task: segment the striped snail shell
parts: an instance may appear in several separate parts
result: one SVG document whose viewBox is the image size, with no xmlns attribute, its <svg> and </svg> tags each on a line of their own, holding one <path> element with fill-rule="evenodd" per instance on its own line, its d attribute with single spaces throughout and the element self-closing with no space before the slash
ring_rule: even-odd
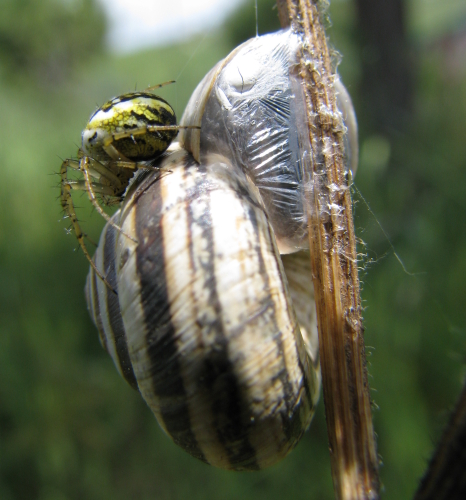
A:
<svg viewBox="0 0 466 500">
<path fill-rule="evenodd" d="M 150 172 L 138 178 L 127 195 L 123 207 L 114 217 L 126 235 L 134 236 L 136 243 L 107 224 L 102 234 L 94 260 L 119 295 L 112 293 L 91 267 L 86 286 L 88 308 L 100 334 L 101 341 L 124 378 L 140 392 L 165 432 L 191 455 L 209 464 L 231 470 L 258 470 L 276 463 L 295 446 L 310 423 L 318 397 L 320 381 L 311 272 L 308 255 L 290 254 L 282 263 L 269 221 L 255 186 L 225 158 L 215 155 L 199 165 L 189 153 L 175 145 L 169 155 L 159 161 L 160 172 Z M 292 298 L 296 297 L 297 313 L 293 309 Z"/>
<path fill-rule="evenodd" d="M 283 30 L 276 33 L 254 38 L 239 46 L 209 72 L 195 90 L 179 124 L 200 127 L 200 129 L 181 130 L 179 140 L 183 147 L 192 153 L 195 159 L 202 162 L 204 157 L 217 153 L 228 158 L 242 169 L 257 187 L 273 227 L 280 253 L 288 253 L 308 247 L 307 222 L 304 197 L 304 190 L 311 187 L 312 179 L 307 179 L 303 170 L 312 153 L 318 163 L 321 151 L 310 151 L 309 135 L 305 113 L 306 106 L 300 80 L 297 76 L 299 51 L 303 42 L 299 36 L 290 30 Z M 335 84 L 338 107 L 343 120 L 335 119 L 336 123 L 344 123 L 346 163 L 354 176 L 358 161 L 357 124 L 351 100 L 344 86 L 336 75 Z M 309 61 L 309 66 L 318 72 L 318 62 Z"/>
</svg>

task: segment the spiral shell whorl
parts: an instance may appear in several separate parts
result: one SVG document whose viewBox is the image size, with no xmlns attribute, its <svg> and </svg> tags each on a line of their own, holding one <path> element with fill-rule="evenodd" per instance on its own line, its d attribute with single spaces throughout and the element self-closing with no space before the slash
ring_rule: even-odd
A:
<svg viewBox="0 0 466 500">
<path fill-rule="evenodd" d="M 150 175 L 134 188 L 122 209 L 121 222 L 124 233 L 136 236 L 139 245 L 107 226 L 99 245 L 96 260 L 102 265 L 99 255 L 114 253 L 119 305 L 126 342 L 114 338 L 115 330 L 102 317 L 108 316 L 104 306 L 115 307 L 109 292 L 91 270 L 87 286 L 89 308 L 106 347 L 122 374 L 131 382 L 132 375 L 124 366 L 126 349 L 139 390 L 162 427 L 175 442 L 195 457 L 222 468 L 238 470 L 262 469 L 280 460 L 294 447 L 309 424 L 318 398 L 319 379 L 314 360 L 305 348 L 291 303 L 283 268 L 265 212 L 246 178 L 226 162 L 200 166 L 185 152 L 177 151 L 162 162 L 163 173 Z"/>
</svg>

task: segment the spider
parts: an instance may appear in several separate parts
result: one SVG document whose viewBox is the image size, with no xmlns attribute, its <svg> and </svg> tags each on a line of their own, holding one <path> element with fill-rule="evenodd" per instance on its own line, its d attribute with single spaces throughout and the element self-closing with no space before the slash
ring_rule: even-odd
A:
<svg viewBox="0 0 466 500">
<path fill-rule="evenodd" d="M 96 194 L 101 195 L 104 203 L 108 205 L 117 204 L 121 202 L 132 177 L 137 170 L 151 168 L 154 160 L 164 153 L 177 134 L 180 128 L 200 128 L 177 126 L 174 109 L 163 99 L 150 92 L 174 81 L 170 81 L 147 88 L 143 91 L 123 94 L 107 102 L 92 114 L 82 134 L 82 145 L 78 152 L 78 159 L 65 159 L 60 168 L 61 184 L 61 205 L 66 217 L 70 220 L 80 246 L 95 272 L 112 292 L 117 293 L 96 266 L 88 251 L 84 240 L 86 236 L 80 227 L 71 195 L 72 190 L 87 191 L 90 201 L 99 213 L 113 226 L 122 233 L 121 228 L 112 222 L 97 200 Z M 70 168 L 82 174 L 83 180 L 68 179 L 68 172 Z M 130 235 L 125 235 L 136 242 Z"/>
</svg>

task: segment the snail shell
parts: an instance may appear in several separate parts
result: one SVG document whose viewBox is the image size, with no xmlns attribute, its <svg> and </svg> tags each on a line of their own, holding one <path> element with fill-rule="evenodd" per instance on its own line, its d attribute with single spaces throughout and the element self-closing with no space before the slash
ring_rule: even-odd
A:
<svg viewBox="0 0 466 500">
<path fill-rule="evenodd" d="M 191 152 L 196 160 L 202 162 L 204 157 L 217 153 L 227 158 L 244 171 L 257 187 L 273 227 L 280 253 L 289 253 L 308 247 L 307 223 L 304 190 L 311 188 L 312 179 L 307 179 L 304 171 L 305 164 L 312 154 L 319 163 L 321 151 L 311 151 L 305 110 L 306 106 L 300 80 L 297 76 L 299 55 L 302 39 L 288 29 L 276 33 L 254 38 L 242 44 L 216 65 L 199 84 L 188 103 L 180 124 L 200 127 L 200 129 L 181 130 L 179 138 L 182 147 Z M 358 164 L 357 124 L 351 100 L 344 86 L 336 75 L 335 86 L 340 117 L 332 117 L 333 122 L 341 124 L 345 139 L 346 163 L 354 176 Z M 318 62 L 309 61 L 309 66 L 318 71 Z"/>
<path fill-rule="evenodd" d="M 94 260 L 119 295 L 113 294 L 91 268 L 86 285 L 88 308 L 100 334 L 101 341 L 125 379 L 140 392 L 165 432 L 180 446 L 196 458 L 222 468 L 236 470 L 258 470 L 276 463 L 295 446 L 310 423 L 319 394 L 319 376 L 312 283 L 308 257 L 287 256 L 291 293 L 268 218 L 254 185 L 226 159 L 218 156 L 199 164 L 185 150 L 177 149 L 159 161 L 160 172 L 146 173 L 134 183 L 121 210 L 113 217 L 125 233 L 135 237 L 137 244 L 107 224 L 102 234 Z M 292 303 L 292 296 L 297 297 L 303 340 Z"/>
</svg>

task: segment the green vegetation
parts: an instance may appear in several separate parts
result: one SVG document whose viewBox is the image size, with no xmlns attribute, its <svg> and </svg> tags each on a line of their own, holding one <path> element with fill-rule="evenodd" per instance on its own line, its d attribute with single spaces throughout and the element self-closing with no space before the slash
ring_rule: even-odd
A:
<svg viewBox="0 0 466 500">
<path fill-rule="evenodd" d="M 1 152 L 0 215 L 0 494 L 1 500 L 129 499 L 216 499 L 333 498 L 323 404 L 302 443 L 283 463 L 260 473 L 239 474 L 216 470 L 192 459 L 165 436 L 141 399 L 117 374 L 108 355 L 100 347 L 96 331 L 87 314 L 83 291 L 88 265 L 73 235 L 65 235 L 66 222 L 61 220 L 57 172 L 62 158 L 75 154 L 81 130 L 93 108 L 115 94 L 176 78 L 177 83 L 160 91 L 180 115 L 193 88 L 211 66 L 231 50 L 219 32 L 183 44 L 116 58 L 102 54 L 75 69 L 71 78 L 55 86 L 43 86 L 35 76 L 14 84 L 6 77 L 0 81 L 0 148 Z M 466 68 L 447 66 L 447 58 L 437 45 L 416 45 L 418 66 L 413 111 L 403 128 L 386 135 L 370 131 L 368 118 L 360 111 L 362 158 L 355 182 L 387 233 L 406 267 L 414 276 L 406 273 L 393 254 L 390 244 L 358 193 L 354 193 L 358 233 L 364 242 L 361 261 L 370 380 L 376 405 L 374 416 L 382 462 L 381 475 L 387 499 L 410 499 L 463 381 L 466 350 L 466 140 Z M 340 71 L 353 96 L 357 111 L 363 109 L 360 88 L 360 54 L 355 33 L 355 17 L 350 1 L 333 1 L 331 39 L 344 56 Z M 97 239 L 104 220 L 91 212 L 86 196 L 75 197 L 85 228 Z M 8 65 L 2 65 L 2 75 L 7 75 Z"/>
<path fill-rule="evenodd" d="M 39 2 L 32 0 L 3 0 L 0 21 L 0 58 L 4 71 L 3 75 L 10 77 L 22 75 L 35 80 L 41 85 L 54 85 L 69 76 L 70 71 L 81 61 L 85 61 L 102 51 L 106 25 L 103 12 L 98 4 L 93 0 L 43 0 Z"/>
</svg>

